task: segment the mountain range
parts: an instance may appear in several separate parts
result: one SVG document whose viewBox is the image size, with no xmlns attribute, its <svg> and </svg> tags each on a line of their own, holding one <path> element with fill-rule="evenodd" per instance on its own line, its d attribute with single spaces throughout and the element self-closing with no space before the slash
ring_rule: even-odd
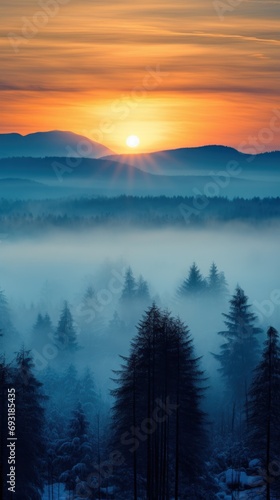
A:
<svg viewBox="0 0 280 500">
<path fill-rule="evenodd" d="M 216 174 L 220 171 L 226 171 L 228 163 L 235 162 L 242 170 L 242 175 L 251 174 L 265 174 L 270 173 L 279 176 L 280 172 L 280 151 L 259 154 L 253 155 L 245 154 L 231 147 L 211 145 L 191 148 L 183 148 L 150 153 L 139 154 L 111 155 L 108 159 L 124 163 L 148 172 L 158 175 L 208 175 L 212 173 Z"/>
<path fill-rule="evenodd" d="M 4 134 L 0 134 L 0 158 L 17 157 L 45 157 L 49 156 L 66 157 L 81 157 L 98 158 L 103 156 L 112 154 L 112 151 L 106 147 L 83 136 L 71 132 L 55 131 L 40 132 L 29 134 L 24 136 L 18 133 Z"/>
<path fill-rule="evenodd" d="M 107 147 L 91 142 L 87 143 L 88 139 L 68 132 L 48 132 L 24 136 L 26 149 L 14 149 L 20 134 L 0 134 L 0 197 L 29 198 L 72 196 L 97 196 L 101 195 L 112 196 L 123 194 L 138 195 L 164 195 L 203 196 L 254 197 L 280 196 L 280 151 L 251 156 L 225 146 L 206 146 L 198 148 L 185 148 L 156 152 L 147 154 L 119 155 L 113 154 Z M 87 152 L 99 157 L 82 157 L 82 144 Z M 65 149 L 69 152 L 65 156 Z"/>
</svg>

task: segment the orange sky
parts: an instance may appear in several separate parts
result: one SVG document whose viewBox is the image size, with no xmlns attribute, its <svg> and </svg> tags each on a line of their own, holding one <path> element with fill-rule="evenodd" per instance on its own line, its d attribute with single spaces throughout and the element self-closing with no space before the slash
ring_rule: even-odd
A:
<svg viewBox="0 0 280 500">
<path fill-rule="evenodd" d="M 1 75 L 0 80 L 1 132 L 19 132 L 23 134 L 31 132 L 57 129 L 77 132 L 99 141 L 117 152 L 127 152 L 125 142 L 127 135 L 136 134 L 141 138 L 141 151 L 207 144 L 224 144 L 238 147 L 252 137 L 266 137 L 263 128 L 269 128 L 276 109 L 280 110 L 280 56 L 280 0 L 240 0 L 234 9 L 228 0 L 217 2 L 210 0 L 164 0 L 133 2 L 126 0 L 8 0 L 1 2 L 0 15 L 3 21 L 1 31 Z M 272 132 L 264 145 L 265 149 L 280 149 L 280 132 Z M 223 9 L 218 13 L 217 4 Z"/>
</svg>

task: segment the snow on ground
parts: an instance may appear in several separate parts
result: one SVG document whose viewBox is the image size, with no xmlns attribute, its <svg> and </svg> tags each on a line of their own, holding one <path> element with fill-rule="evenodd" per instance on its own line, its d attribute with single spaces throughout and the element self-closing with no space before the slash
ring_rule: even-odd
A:
<svg viewBox="0 0 280 500">
<path fill-rule="evenodd" d="M 220 490 L 220 492 L 216 494 L 217 500 L 263 500 L 265 497 L 265 490 L 266 485 L 264 475 L 261 475 L 262 469 L 260 460 L 255 459 L 250 461 L 247 469 L 237 470 L 230 468 L 217 475 L 216 480 Z"/>
</svg>

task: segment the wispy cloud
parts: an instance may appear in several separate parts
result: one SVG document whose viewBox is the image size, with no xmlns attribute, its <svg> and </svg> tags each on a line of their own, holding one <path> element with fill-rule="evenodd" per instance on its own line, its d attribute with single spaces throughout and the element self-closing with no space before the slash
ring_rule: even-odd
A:
<svg viewBox="0 0 280 500">
<path fill-rule="evenodd" d="M 163 120 L 165 131 L 170 130 L 171 146 L 180 145 L 183 137 L 183 127 L 188 130 L 187 142 L 195 141 L 199 134 L 205 134 L 205 142 L 209 143 L 209 132 L 213 122 L 213 112 L 217 120 L 217 141 L 235 145 L 244 130 L 250 131 L 258 123 L 262 126 L 272 107 L 278 104 L 279 90 L 280 1 L 249 0 L 242 2 L 220 22 L 211 0 L 175 0 L 171 5 L 169 0 L 132 2 L 127 0 L 92 1 L 88 0 L 71 0 L 61 7 L 58 15 L 49 18 L 47 24 L 38 28 L 36 35 L 29 39 L 23 37 L 19 52 L 15 53 L 7 36 L 10 32 L 20 37 L 25 23 L 33 23 L 44 2 L 12 0 L 0 7 L 0 15 L 4 21 L 0 34 L 2 81 L 0 88 L 3 103 L 1 107 L 3 113 L 2 130 L 32 131 L 36 128 L 67 128 L 78 132 L 98 126 L 97 120 L 109 114 L 113 102 L 117 99 L 125 99 L 125 95 L 141 84 L 147 67 L 161 66 L 169 75 L 157 89 L 149 93 L 136 110 L 131 110 L 128 127 L 135 127 L 151 109 Z M 221 127 L 221 117 L 232 116 L 232 104 L 238 97 L 238 109 L 234 111 L 234 123 Z M 120 141 L 120 132 L 114 137 L 107 137 L 108 145 L 116 149 L 115 141 Z M 202 125 L 195 119 L 195 109 L 198 117 L 204 116 Z M 177 136 L 173 130 L 177 118 Z M 155 117 L 145 116 L 148 123 Z M 213 111 L 216 106 L 222 106 L 222 110 Z M 34 119 L 34 109 L 39 114 Z"/>
</svg>

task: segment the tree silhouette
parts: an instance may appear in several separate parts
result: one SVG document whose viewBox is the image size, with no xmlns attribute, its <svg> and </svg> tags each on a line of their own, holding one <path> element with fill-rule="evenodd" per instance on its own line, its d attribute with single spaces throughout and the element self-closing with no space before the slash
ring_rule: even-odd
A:
<svg viewBox="0 0 280 500">
<path fill-rule="evenodd" d="M 70 421 L 66 437 L 58 443 L 57 456 L 55 463 L 61 472 L 60 477 L 60 481 L 64 483 L 67 490 L 74 492 L 75 490 L 80 491 L 83 483 L 91 471 L 90 465 L 93 459 L 93 455 L 92 438 L 89 431 L 89 424 L 80 405 L 78 405 L 74 412 Z"/>
<path fill-rule="evenodd" d="M 280 452 L 279 450 L 280 434 L 280 354 L 279 333 L 271 326 L 267 332 L 267 338 L 261 360 L 256 369 L 255 374 L 249 393 L 249 444 L 252 452 L 254 452 L 256 457 L 262 458 L 265 466 L 266 478 L 266 496 L 267 500 L 271 498 L 271 491 L 280 492 L 280 485 L 279 474 L 273 474 L 273 464 L 278 463 L 277 473 L 279 469 Z"/>
<path fill-rule="evenodd" d="M 218 333 L 225 339 L 225 343 L 221 345 L 220 354 L 213 354 L 220 364 L 220 371 L 225 381 L 228 393 L 229 400 L 239 409 L 243 406 L 252 377 L 252 373 L 258 361 L 259 353 L 259 344 L 257 336 L 262 332 L 261 328 L 254 326 L 257 318 L 254 313 L 250 312 L 251 307 L 248 303 L 248 298 L 238 285 L 230 301 L 229 313 L 224 313 L 226 330 Z"/>
<path fill-rule="evenodd" d="M 58 325 L 56 330 L 54 334 L 54 340 L 61 353 L 72 353 L 78 350 L 79 348 L 77 340 L 77 335 L 74 327 L 74 323 L 72 315 L 66 300 L 63 309 L 61 313 Z"/>
<path fill-rule="evenodd" d="M 31 340 L 31 345 L 33 349 L 37 349 L 39 350 L 43 348 L 47 343 L 49 343 L 52 338 L 53 334 L 53 326 L 49 314 L 45 314 L 44 317 L 40 312 L 37 317 L 36 322 L 33 327 L 32 331 Z"/>
<path fill-rule="evenodd" d="M 125 477 L 128 482 L 121 487 L 126 489 L 128 496 L 132 494 L 136 500 L 138 495 L 144 495 L 144 486 L 148 500 L 172 497 L 177 499 L 197 481 L 199 475 L 203 469 L 203 450 L 205 446 L 205 435 L 203 427 L 204 415 L 200 408 L 200 401 L 202 394 L 202 374 L 198 366 L 198 359 L 195 358 L 189 331 L 181 321 L 173 318 L 166 312 L 161 312 L 154 303 L 148 310 L 139 324 L 138 333 L 132 342 L 130 354 L 127 358 L 123 358 L 123 364 L 120 370 L 116 372 L 118 388 L 113 391 L 115 402 L 113 410 L 113 445 L 117 445 L 125 458 Z"/>
<path fill-rule="evenodd" d="M 125 275 L 124 284 L 121 296 L 121 302 L 126 302 L 135 298 L 136 294 L 136 290 L 137 286 L 136 283 L 131 267 L 129 267 L 126 272 Z"/>
<path fill-rule="evenodd" d="M 15 498 L 19 500 L 23 498 L 31 498 L 34 500 L 41 500 L 45 479 L 47 454 L 46 456 L 46 445 L 44 437 L 45 425 L 45 415 L 44 404 L 46 397 L 42 390 L 42 383 L 37 380 L 33 373 L 33 362 L 29 352 L 22 349 L 17 355 L 13 380 L 13 384 L 16 394 L 16 434 L 17 440 L 16 451 L 17 469 Z"/>
<path fill-rule="evenodd" d="M 178 292 L 178 296 L 182 298 L 187 297 L 191 297 L 200 295 L 206 292 L 207 284 L 195 262 L 193 264 L 190 268 L 188 276 L 183 282 L 181 286 L 179 287 Z"/>
<path fill-rule="evenodd" d="M 228 292 L 228 288 L 226 280 L 223 272 L 219 272 L 217 267 L 215 263 L 213 263 L 210 268 L 210 270 L 209 275 L 207 280 L 208 286 L 209 291 L 216 297 L 224 297 Z"/>
</svg>

